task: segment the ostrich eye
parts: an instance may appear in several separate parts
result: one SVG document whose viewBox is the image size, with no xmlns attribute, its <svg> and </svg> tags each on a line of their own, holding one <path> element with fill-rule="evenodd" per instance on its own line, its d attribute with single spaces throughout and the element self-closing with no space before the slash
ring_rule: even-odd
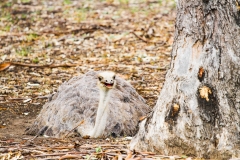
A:
<svg viewBox="0 0 240 160">
<path fill-rule="evenodd" d="M 100 76 L 98 77 L 99 81 L 100 81 L 104 78 Z"/>
<path fill-rule="evenodd" d="M 116 76 L 114 74 L 113 79 L 114 81 L 116 77 Z"/>
</svg>

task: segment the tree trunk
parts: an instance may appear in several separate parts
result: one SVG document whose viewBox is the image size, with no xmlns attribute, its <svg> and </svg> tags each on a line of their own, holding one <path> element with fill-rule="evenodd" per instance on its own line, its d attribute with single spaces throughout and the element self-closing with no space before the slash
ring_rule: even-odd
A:
<svg viewBox="0 0 240 160">
<path fill-rule="evenodd" d="M 240 156 L 240 27 L 239 29 L 240 21 L 240 3 L 234 0 L 188 0 L 190 1 L 178 0 L 175 38 L 173 46 L 171 67 L 166 76 L 166 81 L 151 115 L 146 119 L 140 123 L 140 127 L 139 131 L 132 141 L 130 145 L 132 149 L 141 150 L 148 150 L 162 153 L 172 155 L 176 154 L 209 158 L 226 159 L 233 156 Z"/>
</svg>

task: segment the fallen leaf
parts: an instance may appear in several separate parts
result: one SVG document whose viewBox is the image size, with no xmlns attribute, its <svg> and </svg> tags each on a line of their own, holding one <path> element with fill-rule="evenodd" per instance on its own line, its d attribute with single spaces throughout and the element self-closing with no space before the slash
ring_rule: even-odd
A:
<svg viewBox="0 0 240 160">
<path fill-rule="evenodd" d="M 139 121 L 143 121 L 147 116 L 141 116 L 139 119 Z"/>
<path fill-rule="evenodd" d="M 11 66 L 11 63 L 9 62 L 5 62 L 1 64 L 0 65 L 0 71 L 6 70 L 7 68 Z"/>
</svg>

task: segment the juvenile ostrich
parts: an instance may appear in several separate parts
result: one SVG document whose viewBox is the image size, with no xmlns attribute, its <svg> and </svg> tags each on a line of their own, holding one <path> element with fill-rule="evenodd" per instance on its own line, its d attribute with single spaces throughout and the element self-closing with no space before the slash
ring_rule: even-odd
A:
<svg viewBox="0 0 240 160">
<path fill-rule="evenodd" d="M 116 76 L 114 72 L 104 71 L 91 71 L 82 76 L 74 77 L 60 86 L 57 93 L 50 98 L 51 100 L 44 105 L 39 115 L 31 126 L 26 130 L 26 134 L 35 135 L 39 134 L 57 137 L 63 137 L 73 129 L 75 128 L 74 134 L 78 136 L 89 136 L 93 138 L 112 136 L 133 136 L 137 131 L 139 118 L 146 115 L 151 109 L 146 105 L 145 101 L 128 82 L 121 78 Z M 78 124 L 84 122 L 80 125 Z"/>
</svg>

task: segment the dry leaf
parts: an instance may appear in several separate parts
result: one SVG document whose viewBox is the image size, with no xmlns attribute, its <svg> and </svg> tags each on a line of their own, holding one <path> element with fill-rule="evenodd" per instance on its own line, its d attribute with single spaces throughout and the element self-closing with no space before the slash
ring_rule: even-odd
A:
<svg viewBox="0 0 240 160">
<path fill-rule="evenodd" d="M 5 62 L 1 64 L 0 65 L 0 71 L 6 70 L 7 68 L 11 66 L 11 63 L 9 62 Z"/>
<path fill-rule="evenodd" d="M 141 116 L 139 119 L 139 121 L 143 121 L 147 116 Z"/>
</svg>

